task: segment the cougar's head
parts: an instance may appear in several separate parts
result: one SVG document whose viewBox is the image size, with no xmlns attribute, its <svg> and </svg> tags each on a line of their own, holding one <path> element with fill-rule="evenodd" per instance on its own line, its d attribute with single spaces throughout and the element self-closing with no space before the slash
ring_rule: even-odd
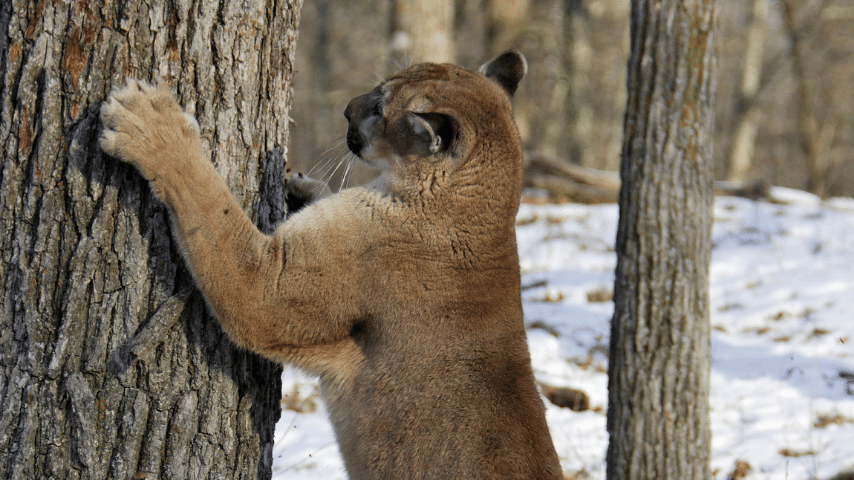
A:
<svg viewBox="0 0 854 480">
<path fill-rule="evenodd" d="M 351 100 L 344 113 L 348 121 L 347 147 L 368 165 L 387 170 L 396 191 L 408 185 L 429 182 L 431 189 L 454 183 L 454 177 L 462 184 L 471 184 L 473 174 L 486 172 L 521 178 L 521 148 L 510 105 L 510 99 L 527 70 L 525 58 L 517 51 L 509 51 L 484 64 L 477 72 L 448 64 L 420 64 L 397 73 L 368 93 Z"/>
</svg>

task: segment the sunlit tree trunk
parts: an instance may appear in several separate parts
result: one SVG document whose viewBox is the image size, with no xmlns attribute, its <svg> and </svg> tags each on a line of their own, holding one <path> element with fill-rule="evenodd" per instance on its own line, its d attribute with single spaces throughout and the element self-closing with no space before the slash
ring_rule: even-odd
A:
<svg viewBox="0 0 854 480">
<path fill-rule="evenodd" d="M 568 154 L 571 161 L 589 168 L 603 168 L 597 163 L 593 142 L 594 114 L 591 100 L 590 79 L 594 52 L 591 44 L 590 17 L 582 0 L 565 0 L 565 11 L 564 15 L 567 71 L 569 82 L 567 105 L 567 126 L 566 133 L 569 150 Z"/>
<path fill-rule="evenodd" d="M 487 56 L 496 55 L 511 48 L 521 49 L 529 62 L 529 71 L 513 99 L 516 122 L 526 148 L 535 143 L 539 151 L 540 141 L 532 141 L 532 119 L 536 118 L 540 104 L 543 100 L 542 92 L 532 86 L 541 84 L 537 81 L 545 74 L 545 70 L 537 67 L 538 55 L 543 53 L 544 49 L 530 46 L 525 40 L 530 33 L 530 24 L 532 0 L 478 0 L 479 8 L 487 8 L 486 43 Z M 538 136 L 542 129 L 533 128 Z M 477 15 L 483 15 L 482 11 L 478 10 Z M 563 124 L 559 122 L 558 129 Z"/>
<path fill-rule="evenodd" d="M 713 193 L 712 184 L 712 142 L 715 65 L 714 52 L 714 0 L 639 0 L 632 3 L 632 43 L 627 82 L 629 92 L 621 170 L 620 215 L 616 245 L 618 260 L 615 282 L 615 311 L 611 327 L 609 381 L 607 479 L 705 480 L 710 478 L 709 374 L 710 370 L 709 277 Z"/>
<path fill-rule="evenodd" d="M 301 0 L 192 1 L 54 1 L 5 0 L 0 7 L 0 195 L 0 406 L 0 479 L 103 479 L 270 478 L 274 427 L 280 413 L 280 367 L 236 348 L 209 314 L 171 237 L 167 212 L 134 169 L 102 154 L 98 146 L 100 104 L 113 88 L 122 86 L 127 78 L 163 77 L 184 107 L 199 119 L 204 149 L 245 208 L 267 229 L 282 216 L 284 159 L 277 147 L 287 146 L 292 64 Z"/>
<path fill-rule="evenodd" d="M 393 29 L 391 43 L 391 49 L 394 60 L 398 63 L 397 70 L 409 65 L 426 62 L 443 63 L 453 63 L 455 59 L 453 36 L 454 18 L 454 0 L 395 0 L 394 5 Z"/>
<path fill-rule="evenodd" d="M 729 169 L 728 180 L 732 182 L 742 182 L 747 181 L 753 161 L 756 138 L 758 128 L 759 112 L 756 106 L 756 97 L 759 92 L 760 86 L 766 27 L 768 19 L 768 0 L 753 0 L 751 13 L 748 25 L 742 65 L 741 80 L 739 87 L 736 117 L 736 125 L 729 154 Z"/>
<path fill-rule="evenodd" d="M 518 48 L 519 37 L 524 34 L 527 27 L 531 0 L 489 0 L 487 4 L 489 11 L 488 37 L 489 49 L 492 55 L 496 55 L 510 48 Z"/>
</svg>

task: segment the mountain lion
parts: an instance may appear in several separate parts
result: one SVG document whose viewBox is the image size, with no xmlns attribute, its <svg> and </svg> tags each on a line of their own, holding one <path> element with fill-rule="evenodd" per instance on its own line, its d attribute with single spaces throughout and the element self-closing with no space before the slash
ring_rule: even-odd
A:
<svg viewBox="0 0 854 480">
<path fill-rule="evenodd" d="M 166 86 L 132 81 L 103 104 L 101 146 L 105 152 L 135 166 L 169 209 L 176 240 L 207 303 L 233 341 L 272 360 L 290 363 L 319 376 L 323 395 L 349 476 L 355 479 L 531 479 L 562 478 L 533 374 L 522 317 L 519 268 L 514 226 L 520 195 L 522 153 L 509 99 L 528 68 L 523 55 L 512 50 L 481 66 L 479 73 L 447 64 L 420 64 L 400 72 L 346 106 L 347 146 L 363 161 L 383 170 L 375 182 L 320 198 L 286 220 L 269 236 L 257 231 L 201 149 L 199 124 L 176 103 Z"/>
</svg>

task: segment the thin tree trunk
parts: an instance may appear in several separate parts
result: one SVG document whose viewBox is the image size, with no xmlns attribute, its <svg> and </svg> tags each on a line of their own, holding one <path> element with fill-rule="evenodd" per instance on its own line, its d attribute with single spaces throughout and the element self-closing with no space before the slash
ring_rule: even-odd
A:
<svg viewBox="0 0 854 480">
<path fill-rule="evenodd" d="M 529 67 L 525 81 L 521 83 L 519 91 L 514 97 L 514 111 L 523 143 L 523 149 L 551 158 L 565 158 L 562 147 L 567 143 L 563 141 L 566 134 L 566 105 L 569 86 L 564 59 L 564 9 L 563 0 L 547 0 L 531 6 L 537 9 L 531 12 L 532 17 L 545 17 L 544 21 L 532 23 L 519 47 L 526 53 Z"/>
<path fill-rule="evenodd" d="M 394 61 L 398 63 L 396 70 L 406 66 L 425 62 L 444 63 L 453 63 L 455 59 L 453 36 L 454 16 L 455 9 L 453 0 L 395 0 L 394 5 L 391 51 Z"/>
<path fill-rule="evenodd" d="M 594 116 L 591 100 L 590 81 L 594 51 L 591 44 L 590 27 L 590 18 L 582 0 L 564 0 L 565 12 L 564 16 L 567 72 L 569 83 L 567 109 L 567 125 L 566 134 L 569 146 L 568 156 L 573 162 L 588 168 L 603 168 L 597 161 L 593 142 Z"/>
<path fill-rule="evenodd" d="M 539 150 L 540 142 L 531 140 L 534 135 L 540 136 L 541 128 L 532 128 L 531 121 L 536 118 L 539 111 L 538 100 L 542 101 L 542 92 L 538 91 L 534 93 L 533 85 L 540 85 L 545 70 L 537 66 L 539 59 L 536 54 L 544 52 L 537 41 L 533 47 L 530 37 L 536 36 L 532 30 L 540 32 L 541 28 L 532 28 L 531 19 L 534 13 L 531 0 L 481 0 L 476 11 L 476 15 L 483 15 L 482 8 L 488 8 L 486 31 L 486 49 L 490 55 L 496 55 L 511 48 L 518 48 L 524 51 L 529 67 L 526 78 L 513 98 L 515 119 L 524 145 L 528 146 L 536 144 L 535 148 Z"/>
<path fill-rule="evenodd" d="M 766 26 L 768 19 L 768 0 L 753 0 L 751 13 L 748 26 L 742 66 L 742 72 L 738 95 L 738 102 L 736 116 L 736 126 L 729 155 L 729 169 L 728 182 L 744 182 L 748 180 L 749 172 L 752 166 L 759 118 L 759 112 L 756 106 L 756 97 L 759 92 L 765 39 Z"/>
<path fill-rule="evenodd" d="M 489 0 L 487 5 L 489 10 L 489 21 L 487 34 L 489 47 L 492 55 L 496 55 L 510 48 L 517 48 L 519 40 L 528 27 L 529 13 L 531 0 Z"/>
<path fill-rule="evenodd" d="M 112 88 L 124 85 L 125 77 L 164 77 L 185 107 L 199 118 L 205 148 L 241 203 L 266 227 L 282 216 L 283 157 L 276 147 L 287 145 L 291 71 L 301 0 L 193 1 L 62 2 L 11 0 L 0 5 L 0 144 L 4 157 L 0 170 L 0 303 L 0 477 L 20 479 L 53 478 L 270 478 L 273 430 L 280 413 L 280 367 L 234 347 L 208 312 L 172 240 L 166 209 L 153 197 L 144 179 L 132 168 L 102 154 L 98 147 L 99 107 Z"/>
<path fill-rule="evenodd" d="M 790 44 L 790 55 L 797 88 L 798 122 L 802 149 L 805 155 L 809 177 L 806 186 L 807 190 L 820 196 L 826 195 L 830 171 L 833 165 L 830 154 L 838 123 L 832 119 L 821 125 L 814 104 L 816 97 L 816 89 L 808 77 L 807 57 L 809 53 L 803 37 L 803 33 L 797 24 L 795 8 L 791 0 L 781 0 L 784 23 Z M 819 17 L 822 6 L 815 15 Z"/>
<path fill-rule="evenodd" d="M 620 216 L 616 245 L 618 260 L 615 283 L 615 311 L 611 327 L 609 382 L 607 477 L 611 479 L 710 479 L 709 379 L 710 359 L 708 278 L 711 246 L 712 200 L 712 130 L 715 65 L 713 49 L 714 0 L 651 0 L 632 3 L 632 46 L 628 70 L 629 95 L 621 171 Z"/>
</svg>

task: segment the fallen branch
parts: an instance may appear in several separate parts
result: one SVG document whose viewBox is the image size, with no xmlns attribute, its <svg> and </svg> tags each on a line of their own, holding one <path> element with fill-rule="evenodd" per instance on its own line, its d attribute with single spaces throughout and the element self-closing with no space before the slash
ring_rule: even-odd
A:
<svg viewBox="0 0 854 480">
<path fill-rule="evenodd" d="M 539 188 L 548 191 L 552 196 L 563 198 L 570 201 L 587 204 L 616 203 L 618 198 L 618 190 L 614 190 L 582 184 L 558 176 L 529 172 L 525 172 L 524 179 L 524 184 L 526 187 Z"/>
<path fill-rule="evenodd" d="M 528 162 L 526 171 L 536 173 L 561 177 L 575 182 L 579 184 L 600 188 L 604 190 L 611 190 L 618 191 L 621 183 L 620 177 L 618 172 L 599 170 L 584 167 L 557 160 L 544 157 L 533 157 Z"/>
<path fill-rule="evenodd" d="M 550 195 L 574 202 L 589 204 L 614 203 L 618 201 L 621 180 L 617 172 L 592 169 L 544 157 L 534 157 L 529 160 L 524 173 L 523 186 L 546 190 Z M 791 195 L 783 191 L 791 190 L 773 187 L 764 180 L 746 182 L 730 182 L 718 181 L 714 183 L 715 195 L 734 196 L 757 200 L 761 199 L 776 203 L 786 204 L 796 202 Z"/>
</svg>

